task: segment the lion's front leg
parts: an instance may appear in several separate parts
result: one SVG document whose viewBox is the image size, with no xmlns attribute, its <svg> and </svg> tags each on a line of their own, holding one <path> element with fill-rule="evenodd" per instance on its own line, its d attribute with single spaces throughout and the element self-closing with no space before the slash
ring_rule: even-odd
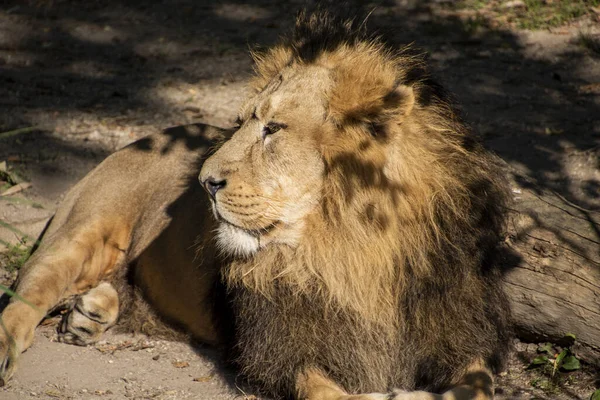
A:
<svg viewBox="0 0 600 400">
<path fill-rule="evenodd" d="M 456 385 L 442 394 L 438 394 L 422 391 L 395 391 L 391 393 L 348 394 L 320 370 L 313 368 L 307 369 L 298 376 L 296 383 L 298 398 L 304 400 L 489 400 L 493 399 L 493 379 L 490 371 L 480 362 L 474 362 Z"/>
<path fill-rule="evenodd" d="M 13 297 L 0 316 L 0 385 L 14 373 L 20 354 L 31 345 L 36 327 L 49 311 L 65 298 L 85 292 L 95 287 L 124 263 L 124 253 L 122 249 L 126 249 L 128 234 L 126 227 L 106 229 L 107 225 L 90 223 L 87 227 L 75 232 L 59 230 L 46 239 L 24 266 L 19 275 L 15 289 L 18 297 Z M 77 326 L 82 321 L 78 318 L 73 326 Z M 86 327 L 79 325 L 84 331 Z M 109 293 L 108 298 L 114 297 Z"/>
<path fill-rule="evenodd" d="M 44 316 L 45 312 L 40 309 L 32 307 L 28 304 L 21 302 L 13 302 L 6 307 L 0 318 L 0 387 L 4 385 L 5 380 L 9 378 L 15 370 L 20 353 L 30 346 L 32 341 L 35 327 Z"/>
<path fill-rule="evenodd" d="M 31 346 L 34 336 L 35 328 L 48 312 L 63 299 L 74 293 L 72 285 L 77 279 L 88 253 L 79 242 L 59 238 L 51 243 L 43 243 L 23 267 L 19 275 L 15 288 L 16 296 L 12 297 L 9 303 L 0 316 L 0 384 L 12 376 L 15 370 L 20 354 Z"/>
</svg>

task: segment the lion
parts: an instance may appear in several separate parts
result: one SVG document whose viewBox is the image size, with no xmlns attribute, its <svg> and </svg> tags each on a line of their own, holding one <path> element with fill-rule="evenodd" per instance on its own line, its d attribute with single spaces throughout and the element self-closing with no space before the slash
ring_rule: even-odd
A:
<svg viewBox="0 0 600 400">
<path fill-rule="evenodd" d="M 293 35 L 267 51 L 253 53 L 257 70 L 233 131 L 195 125 L 141 141 L 110 157 L 73 189 L 58 210 L 41 245 L 21 273 L 15 291 L 36 308 L 14 299 L 2 315 L 6 333 L 0 342 L 6 354 L 2 373 L 6 380 L 21 352 L 29 346 L 35 326 L 62 298 L 77 294 L 75 305 L 61 325 L 61 338 L 68 343 L 92 343 L 117 319 L 121 292 L 118 282 L 125 274 L 159 316 L 204 342 L 226 345 L 239 372 L 261 393 L 275 397 L 315 400 L 351 400 L 492 399 L 494 394 L 492 373 L 501 368 L 510 337 L 508 304 L 500 287 L 494 261 L 503 228 L 507 186 L 496 158 L 487 152 L 462 120 L 448 94 L 430 76 L 423 57 L 408 47 L 396 51 L 365 31 L 362 24 L 321 11 L 299 15 Z"/>
</svg>

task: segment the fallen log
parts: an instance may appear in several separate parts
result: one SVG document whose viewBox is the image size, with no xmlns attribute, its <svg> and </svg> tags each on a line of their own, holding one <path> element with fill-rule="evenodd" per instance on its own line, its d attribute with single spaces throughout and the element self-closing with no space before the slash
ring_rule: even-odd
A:
<svg viewBox="0 0 600 400">
<path fill-rule="evenodd" d="M 518 256 L 506 264 L 503 277 L 505 289 L 511 303 L 516 333 L 522 340 L 530 342 L 548 341 L 560 344 L 568 332 L 577 337 L 574 349 L 579 355 L 591 363 L 600 364 L 600 212 L 583 208 L 569 201 L 559 194 L 548 190 L 522 189 L 515 200 L 509 219 L 507 244 Z"/>
</svg>

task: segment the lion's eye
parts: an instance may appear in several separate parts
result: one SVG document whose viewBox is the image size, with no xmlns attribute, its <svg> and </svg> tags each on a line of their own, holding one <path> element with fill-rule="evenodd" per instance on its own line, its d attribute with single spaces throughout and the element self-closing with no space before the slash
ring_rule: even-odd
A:
<svg viewBox="0 0 600 400">
<path fill-rule="evenodd" d="M 286 127 L 282 124 L 271 122 L 262 128 L 262 135 L 263 139 L 267 136 L 275 133 L 281 129 Z"/>
</svg>

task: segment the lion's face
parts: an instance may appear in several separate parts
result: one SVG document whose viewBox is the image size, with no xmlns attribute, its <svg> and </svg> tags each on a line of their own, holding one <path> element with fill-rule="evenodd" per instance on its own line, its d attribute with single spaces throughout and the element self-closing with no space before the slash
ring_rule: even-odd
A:
<svg viewBox="0 0 600 400">
<path fill-rule="evenodd" d="M 319 148 L 319 135 L 327 127 L 325 93 L 329 84 L 328 69 L 314 66 L 297 69 L 291 67 L 285 70 L 259 93 L 249 98 L 242 108 L 239 117 L 240 129 L 213 155 L 205 163 L 198 177 L 211 196 L 215 216 L 219 221 L 218 242 L 225 251 L 237 255 L 249 255 L 273 243 L 282 243 L 294 247 L 302 234 L 305 219 L 320 201 L 324 166 Z"/>
</svg>

